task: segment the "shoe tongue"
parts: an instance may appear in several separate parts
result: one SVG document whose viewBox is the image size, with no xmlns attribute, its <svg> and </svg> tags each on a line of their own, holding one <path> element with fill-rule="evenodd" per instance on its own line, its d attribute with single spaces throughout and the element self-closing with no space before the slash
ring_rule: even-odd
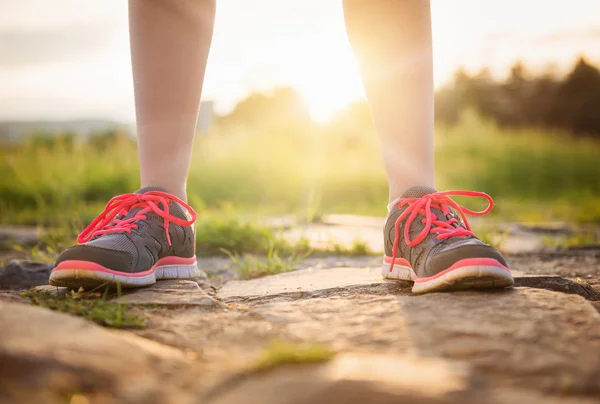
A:
<svg viewBox="0 0 600 404">
<path fill-rule="evenodd" d="M 410 188 L 409 188 L 402 194 L 401 198 L 419 198 L 425 195 L 432 194 L 438 192 L 435 188 L 427 186 L 414 186 Z"/>
<path fill-rule="evenodd" d="M 179 203 L 175 202 L 169 206 L 169 213 L 174 216 L 178 217 L 185 220 L 189 220 L 191 217 L 183 207 Z M 142 194 L 153 191 L 157 191 L 161 192 L 170 193 L 165 189 L 160 187 L 154 186 L 147 186 L 136 191 L 135 194 Z M 137 208 L 131 210 L 124 218 L 132 217 L 137 211 L 141 210 L 141 208 Z M 158 217 L 159 216 L 151 211 L 148 216 Z"/>
<path fill-rule="evenodd" d="M 159 187 L 153 186 L 149 186 L 140 189 L 135 192 L 135 194 L 143 194 L 147 192 L 154 191 L 165 192 L 169 193 L 168 192 L 166 189 Z"/>
<path fill-rule="evenodd" d="M 401 198 L 419 198 L 431 194 L 439 192 L 435 188 L 428 186 L 414 186 L 409 188 L 402 194 Z M 437 215 L 438 220 L 446 220 L 446 216 L 437 208 L 432 208 L 431 211 L 436 217 Z"/>
</svg>

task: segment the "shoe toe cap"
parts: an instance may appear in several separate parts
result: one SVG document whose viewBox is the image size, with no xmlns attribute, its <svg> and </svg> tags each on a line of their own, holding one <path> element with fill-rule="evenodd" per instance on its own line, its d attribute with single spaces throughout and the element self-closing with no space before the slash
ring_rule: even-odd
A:
<svg viewBox="0 0 600 404">
<path fill-rule="evenodd" d="M 67 261 L 82 261 L 91 262 L 112 270 L 123 272 L 131 272 L 132 262 L 132 257 L 128 252 L 108 249 L 82 244 L 71 247 L 64 251 L 58 258 L 54 266 L 56 266 Z"/>
<path fill-rule="evenodd" d="M 504 267 L 508 267 L 508 264 L 500 252 L 497 249 L 482 243 L 480 244 L 466 244 L 437 253 L 430 257 L 426 270 L 427 270 L 428 276 L 434 275 L 450 267 L 459 261 L 467 259 L 486 258 L 495 260 Z"/>
</svg>

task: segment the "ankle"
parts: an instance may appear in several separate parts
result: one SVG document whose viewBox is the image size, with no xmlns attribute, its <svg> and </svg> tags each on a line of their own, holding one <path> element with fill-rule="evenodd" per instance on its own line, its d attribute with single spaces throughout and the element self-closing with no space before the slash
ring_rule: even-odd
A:
<svg viewBox="0 0 600 404">
<path fill-rule="evenodd" d="M 141 188 L 150 187 L 148 186 L 159 187 L 165 189 L 169 193 L 177 197 L 183 201 L 187 203 L 187 194 L 185 185 L 183 186 L 175 186 L 171 183 L 166 183 L 159 181 L 143 181 L 141 184 Z"/>
</svg>

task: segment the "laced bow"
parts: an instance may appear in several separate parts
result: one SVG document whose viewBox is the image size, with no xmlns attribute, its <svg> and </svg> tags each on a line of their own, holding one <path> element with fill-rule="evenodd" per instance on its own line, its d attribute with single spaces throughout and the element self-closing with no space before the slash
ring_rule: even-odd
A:
<svg viewBox="0 0 600 404">
<path fill-rule="evenodd" d="M 130 233 L 132 229 L 137 229 L 138 225 L 134 223 L 138 220 L 147 220 L 146 214 L 152 212 L 163 218 L 167 242 L 171 246 L 171 241 L 168 229 L 169 223 L 172 222 L 181 226 L 187 226 L 193 224 L 196 219 L 196 214 L 192 208 L 186 203 L 175 196 L 165 192 L 157 191 L 150 191 L 142 194 L 124 194 L 113 197 L 106 206 L 103 212 L 90 223 L 79 235 L 77 241 L 82 244 L 100 235 L 111 233 L 125 232 Z M 191 214 L 192 220 L 184 220 L 170 214 L 168 206 L 172 204 L 173 201 L 177 202 Z M 128 212 L 137 208 L 142 208 L 131 217 L 124 220 L 119 218 L 126 216 Z"/>
<path fill-rule="evenodd" d="M 392 252 L 392 260 L 390 266 L 390 272 L 392 272 L 397 253 L 399 240 L 399 231 L 402 220 L 407 217 L 404 227 L 404 239 L 407 245 L 411 247 L 420 243 L 430 234 L 437 234 L 436 239 L 440 240 L 458 236 L 472 236 L 473 234 L 465 215 L 481 216 L 490 212 L 493 207 L 493 201 L 490 196 L 482 192 L 462 191 L 445 191 L 425 195 L 418 198 L 401 198 L 396 205 L 400 208 L 409 205 L 395 221 L 395 237 Z M 488 207 L 482 211 L 472 211 L 456 203 L 449 195 L 477 197 L 482 197 L 488 201 Z M 425 226 L 413 241 L 409 238 L 409 231 L 412 223 L 419 215 L 424 216 L 421 221 Z M 449 207 L 454 208 L 461 215 L 463 227 L 457 218 L 452 215 Z M 440 210 L 445 217 L 442 221 L 432 212 L 432 208 Z"/>
</svg>

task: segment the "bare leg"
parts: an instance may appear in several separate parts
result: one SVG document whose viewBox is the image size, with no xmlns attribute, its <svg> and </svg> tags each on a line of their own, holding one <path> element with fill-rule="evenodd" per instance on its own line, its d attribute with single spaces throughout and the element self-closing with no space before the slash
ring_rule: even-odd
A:
<svg viewBox="0 0 600 404">
<path fill-rule="evenodd" d="M 138 145 L 142 187 L 159 186 L 186 200 L 186 181 L 189 167 L 203 81 L 213 30 L 215 10 L 215 0 L 129 0 L 130 37 L 135 93 Z"/>
<path fill-rule="evenodd" d="M 390 188 L 390 200 L 397 199 L 406 188 L 417 185 L 434 186 L 433 162 L 433 68 L 430 5 L 430 0 L 344 0 L 344 12 L 348 36 L 357 58 L 370 107 L 379 136 L 385 168 Z"/>
</svg>

